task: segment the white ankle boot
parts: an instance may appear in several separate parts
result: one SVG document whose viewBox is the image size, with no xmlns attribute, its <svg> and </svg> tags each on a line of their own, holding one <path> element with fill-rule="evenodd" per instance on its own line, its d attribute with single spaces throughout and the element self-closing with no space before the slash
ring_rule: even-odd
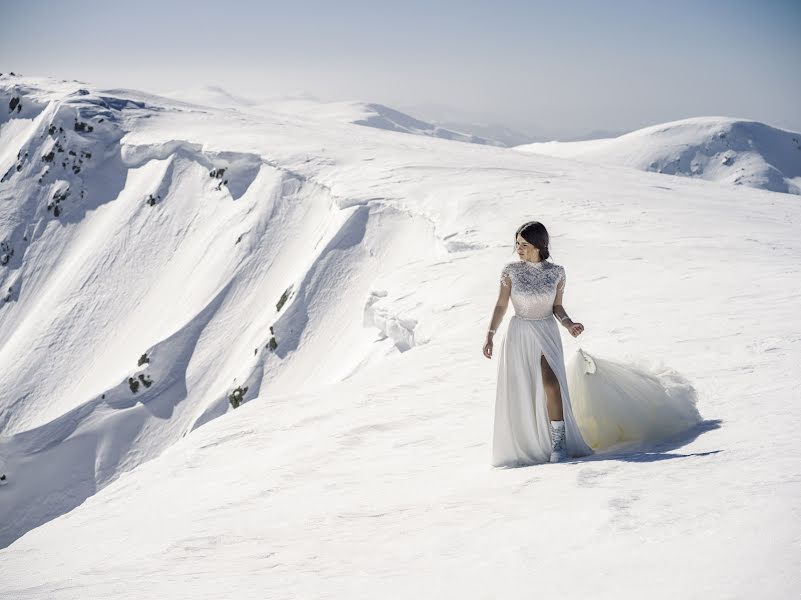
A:
<svg viewBox="0 0 801 600">
<path fill-rule="evenodd" d="M 563 420 L 557 421 L 550 421 L 552 448 L 550 459 L 550 463 L 561 462 L 568 458 L 566 449 L 565 428 L 565 424 Z"/>
</svg>

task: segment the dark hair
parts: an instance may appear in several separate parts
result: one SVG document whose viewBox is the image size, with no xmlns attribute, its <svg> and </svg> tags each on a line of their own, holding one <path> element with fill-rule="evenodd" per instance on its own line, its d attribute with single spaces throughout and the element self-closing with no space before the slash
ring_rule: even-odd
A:
<svg viewBox="0 0 801 600">
<path fill-rule="evenodd" d="M 542 261 L 550 257 L 549 246 L 549 235 L 544 225 L 538 221 L 529 221 L 520 226 L 517 230 L 515 236 L 515 243 L 516 245 L 518 235 L 537 248 L 539 252 Z"/>
</svg>

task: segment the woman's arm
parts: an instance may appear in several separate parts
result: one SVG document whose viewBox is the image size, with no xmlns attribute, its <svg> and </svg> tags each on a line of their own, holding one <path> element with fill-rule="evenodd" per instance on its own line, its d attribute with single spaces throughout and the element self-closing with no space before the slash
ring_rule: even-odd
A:
<svg viewBox="0 0 801 600">
<path fill-rule="evenodd" d="M 511 280 L 508 274 L 504 273 L 501 278 L 499 293 L 493 313 L 488 331 L 488 337 L 492 337 L 495 332 L 502 321 L 507 310 L 510 298 L 511 288 Z"/>
<path fill-rule="evenodd" d="M 573 323 L 569 316 L 567 314 L 562 304 L 563 296 L 566 280 L 565 274 L 563 269 L 562 275 L 557 284 L 556 293 L 553 308 L 553 313 L 559 320 L 563 326 L 568 327 Z"/>
<path fill-rule="evenodd" d="M 564 308 L 561 304 L 554 304 L 553 309 L 553 313 L 559 320 L 562 325 L 568 328 L 574 323 L 567 314 Z"/>
<path fill-rule="evenodd" d="M 584 328 L 582 324 L 573 322 L 566 312 L 562 304 L 563 296 L 566 280 L 565 274 L 563 269 L 562 277 L 557 284 L 557 289 L 553 307 L 553 313 L 564 327 L 569 330 L 574 337 L 580 334 Z"/>
<path fill-rule="evenodd" d="M 511 290 L 511 280 L 505 272 L 501 278 L 501 284 L 497 301 L 495 306 L 483 349 L 484 356 L 488 358 L 492 358 L 493 346 L 493 337 L 496 330 L 502 321 L 508 306 Z"/>
</svg>

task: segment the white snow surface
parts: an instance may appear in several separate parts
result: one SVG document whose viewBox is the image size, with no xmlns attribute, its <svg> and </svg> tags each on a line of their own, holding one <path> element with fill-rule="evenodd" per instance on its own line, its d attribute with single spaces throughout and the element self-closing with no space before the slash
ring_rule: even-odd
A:
<svg viewBox="0 0 801 600">
<path fill-rule="evenodd" d="M 798 461 L 801 268 L 801 206 L 793 195 L 559 157 L 358 126 L 326 111 L 241 103 L 225 109 L 126 90 L 100 90 L 76 81 L 0 76 L 0 467 L 7 483 L 0 487 L 0 597 L 17 599 L 152 598 L 790 598 L 801 594 L 801 469 Z M 618 447 L 567 463 L 495 470 L 489 463 L 497 362 L 481 355 L 503 264 L 512 260 L 515 228 L 533 218 L 549 227 L 553 261 L 566 268 L 565 309 L 587 329 L 578 339 L 562 333 L 567 361 L 581 348 L 604 358 L 673 368 L 694 383 L 704 421 L 697 428 L 661 444 Z M 228 395 L 247 386 L 242 405 L 233 409 Z"/>
<path fill-rule="evenodd" d="M 759 122 L 725 117 L 698 117 L 656 125 L 611 138 L 574 142 L 545 142 L 516 146 L 516 150 L 595 163 L 621 165 L 647 171 L 705 179 L 731 185 L 740 185 L 784 193 L 801 194 L 801 133 L 779 129 Z"/>
</svg>

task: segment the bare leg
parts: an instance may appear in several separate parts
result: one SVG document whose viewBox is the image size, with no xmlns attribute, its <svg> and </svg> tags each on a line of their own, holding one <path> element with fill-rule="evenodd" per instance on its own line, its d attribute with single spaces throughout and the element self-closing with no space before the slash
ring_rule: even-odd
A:
<svg viewBox="0 0 801 600">
<path fill-rule="evenodd" d="M 547 401 L 547 411 L 550 420 L 563 420 L 563 411 L 560 386 L 557 378 L 550 366 L 543 353 L 541 356 L 541 369 Z"/>
</svg>

